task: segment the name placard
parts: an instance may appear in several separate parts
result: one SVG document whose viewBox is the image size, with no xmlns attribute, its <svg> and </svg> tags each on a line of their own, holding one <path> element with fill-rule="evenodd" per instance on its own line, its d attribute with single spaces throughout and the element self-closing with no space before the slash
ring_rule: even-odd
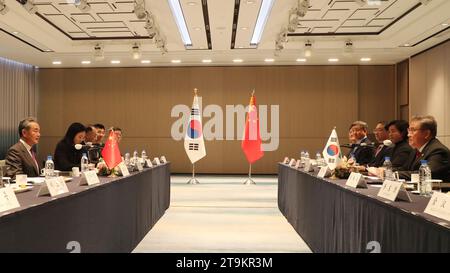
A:
<svg viewBox="0 0 450 273">
<path fill-rule="evenodd" d="M 289 163 L 290 168 L 291 167 L 294 167 L 296 163 L 296 160 L 295 159 L 291 159 Z"/>
<path fill-rule="evenodd" d="M 69 192 L 66 184 L 63 177 L 59 176 L 61 177 L 55 177 L 48 179 L 47 178 L 43 184 L 42 184 L 40 188 L 37 196 L 51 195 L 50 196 L 52 197 Z"/>
<path fill-rule="evenodd" d="M 129 171 L 127 167 L 123 161 L 118 165 L 123 176 L 125 177 L 130 175 Z"/>
<path fill-rule="evenodd" d="M 150 159 L 146 159 L 147 166 L 150 168 L 154 166 L 153 165 Z"/>
<path fill-rule="evenodd" d="M 87 171 L 82 173 L 82 177 L 79 184 L 80 186 L 83 185 L 88 185 L 90 186 L 93 185 L 101 183 L 95 171 Z"/>
<path fill-rule="evenodd" d="M 305 161 L 304 170 L 305 172 L 309 172 L 313 170 L 312 161 L 310 159 L 306 159 Z"/>
<path fill-rule="evenodd" d="M 166 156 L 161 156 L 161 160 L 160 160 L 162 164 L 168 163 L 167 162 L 167 161 L 165 157 Z"/>
<path fill-rule="evenodd" d="M 0 191 L 0 213 L 13 209 L 20 207 L 20 205 L 12 188 L 8 187 L 6 188 L 1 188 Z"/>
<path fill-rule="evenodd" d="M 161 165 L 161 163 L 158 157 L 156 157 L 155 156 L 154 161 L 157 166 Z"/>
<path fill-rule="evenodd" d="M 143 165 L 139 159 L 136 163 L 137 168 L 140 173 L 143 169 Z"/>
<path fill-rule="evenodd" d="M 401 200 L 405 201 L 410 202 L 412 201 L 402 182 L 395 181 L 385 180 L 377 196 L 387 199 L 391 201 Z"/>
<path fill-rule="evenodd" d="M 289 162 L 289 158 L 287 157 L 285 157 L 283 161 L 283 164 L 288 164 Z"/>
<path fill-rule="evenodd" d="M 301 160 L 300 159 L 296 161 L 295 168 L 298 169 L 299 168 L 301 164 Z"/>
<path fill-rule="evenodd" d="M 319 171 L 317 177 L 324 178 L 330 175 L 330 171 L 328 166 L 322 166 Z"/>
<path fill-rule="evenodd" d="M 450 195 L 438 192 L 434 192 L 424 212 L 433 216 L 450 221 Z"/>
<path fill-rule="evenodd" d="M 351 187 L 354 188 L 367 188 L 367 185 L 362 175 L 363 174 L 352 172 L 347 180 L 346 185 Z"/>
</svg>

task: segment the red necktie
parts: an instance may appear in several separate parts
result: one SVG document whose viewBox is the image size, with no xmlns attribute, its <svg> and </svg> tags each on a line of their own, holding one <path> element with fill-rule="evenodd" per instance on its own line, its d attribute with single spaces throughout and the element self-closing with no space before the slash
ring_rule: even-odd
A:
<svg viewBox="0 0 450 273">
<path fill-rule="evenodd" d="M 420 156 L 421 158 L 422 153 L 418 150 L 416 150 L 416 161 Z"/>
<path fill-rule="evenodd" d="M 36 159 L 34 151 L 31 149 L 30 150 L 31 154 L 34 162 L 38 170 L 39 170 L 39 166 Z"/>
</svg>

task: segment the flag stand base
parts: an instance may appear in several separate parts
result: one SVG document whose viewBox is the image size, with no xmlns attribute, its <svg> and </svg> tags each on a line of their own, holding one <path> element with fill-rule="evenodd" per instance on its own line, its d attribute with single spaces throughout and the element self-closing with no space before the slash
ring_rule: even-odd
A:
<svg viewBox="0 0 450 273">
<path fill-rule="evenodd" d="M 249 175 L 248 177 L 243 184 L 246 185 L 256 185 L 256 182 L 252 179 L 251 174 L 251 165 L 250 163 L 249 170 Z"/>
<path fill-rule="evenodd" d="M 195 177 L 195 166 L 196 165 L 192 164 L 193 165 L 192 178 L 191 177 L 187 183 L 188 184 L 200 184 L 200 183 Z"/>
</svg>

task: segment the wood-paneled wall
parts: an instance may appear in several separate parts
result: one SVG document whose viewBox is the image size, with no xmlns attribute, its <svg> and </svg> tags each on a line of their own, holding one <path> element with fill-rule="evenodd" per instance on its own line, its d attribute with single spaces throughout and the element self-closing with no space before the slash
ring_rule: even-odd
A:
<svg viewBox="0 0 450 273">
<path fill-rule="evenodd" d="M 122 128 L 124 137 L 121 146 L 122 153 L 145 149 L 150 156 L 165 155 L 172 163 L 172 172 L 187 173 L 191 172 L 191 165 L 185 153 L 182 141 L 174 141 L 171 137 L 171 127 L 177 118 L 171 118 L 171 108 L 179 103 L 191 107 L 193 88 L 198 88 L 203 100 L 203 107 L 215 103 L 225 109 L 225 105 L 248 104 L 251 90 L 256 89 L 257 104 L 262 105 L 279 105 L 279 148 L 275 151 L 265 153 L 264 157 L 253 165 L 253 173 L 277 173 L 277 164 L 284 156 L 298 157 L 300 149 L 307 149 L 313 154 L 323 148 L 332 128 L 336 125 L 341 143 L 346 143 L 348 126 L 354 120 L 365 119 L 372 128 L 377 120 L 387 120 L 395 118 L 395 66 L 260 66 L 256 67 L 190 67 L 168 68 L 124 68 L 40 69 L 40 102 L 38 116 L 40 121 L 42 134 L 39 146 L 39 158 L 43 159 L 47 154 L 52 154 L 55 146 L 71 122 L 94 123 L 100 122 L 108 126 L 118 126 Z M 248 166 L 240 147 L 240 141 L 215 140 L 206 142 L 207 156 L 196 164 L 196 171 L 202 173 L 247 173 Z M 203 125 L 211 118 L 203 117 Z"/>
<path fill-rule="evenodd" d="M 438 137 L 444 144 L 450 147 L 450 60 L 450 41 L 429 50 L 410 59 L 409 72 L 410 70 L 409 84 L 410 88 L 409 93 L 410 116 L 417 115 L 432 115 L 436 118 L 438 125 Z"/>
</svg>

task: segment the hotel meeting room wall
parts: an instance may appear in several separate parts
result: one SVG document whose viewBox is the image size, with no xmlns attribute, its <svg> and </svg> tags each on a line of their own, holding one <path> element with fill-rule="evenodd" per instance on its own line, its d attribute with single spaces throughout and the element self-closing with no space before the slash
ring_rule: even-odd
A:
<svg viewBox="0 0 450 273">
<path fill-rule="evenodd" d="M 252 166 L 253 173 L 277 173 L 277 164 L 285 156 L 298 158 L 301 149 L 307 149 L 314 156 L 316 152 L 323 149 L 332 128 L 336 126 L 341 143 L 348 143 L 348 126 L 355 120 L 361 119 L 368 122 L 371 132 L 377 120 L 389 120 L 395 118 L 396 113 L 395 66 L 341 66 L 197 67 L 121 68 L 40 69 L 40 100 L 38 115 L 41 126 L 41 140 L 39 146 L 39 157 L 42 161 L 47 154 L 53 154 L 57 142 L 61 139 L 70 123 L 77 121 L 85 124 L 101 122 L 107 127 L 117 126 L 122 128 L 124 137 L 120 146 L 122 154 L 144 149 L 151 157 L 165 155 L 172 164 L 172 173 L 188 173 L 192 171 L 192 166 L 184 150 L 183 141 L 174 141 L 171 136 L 171 126 L 178 118 L 171 117 L 171 108 L 180 103 L 191 107 L 194 88 L 198 88 L 203 100 L 203 108 L 211 104 L 218 104 L 225 112 L 225 105 L 247 105 L 253 88 L 259 105 L 279 105 L 279 146 L 276 151 L 268 152 Z M 241 149 L 239 140 L 214 140 L 205 142 L 207 154 L 205 158 L 196 163 L 196 173 L 248 173 L 248 164 Z M 203 127 L 211 118 L 203 116 Z M 234 131 L 235 139 L 243 133 Z M 225 131 L 225 118 L 224 114 L 223 126 Z M 268 124 L 270 130 L 270 114 Z"/>
<path fill-rule="evenodd" d="M 409 92 L 410 116 L 431 114 L 436 117 L 438 125 L 438 138 L 448 147 L 450 147 L 450 40 L 410 59 L 410 75 L 409 82 L 410 90 Z"/>
</svg>

